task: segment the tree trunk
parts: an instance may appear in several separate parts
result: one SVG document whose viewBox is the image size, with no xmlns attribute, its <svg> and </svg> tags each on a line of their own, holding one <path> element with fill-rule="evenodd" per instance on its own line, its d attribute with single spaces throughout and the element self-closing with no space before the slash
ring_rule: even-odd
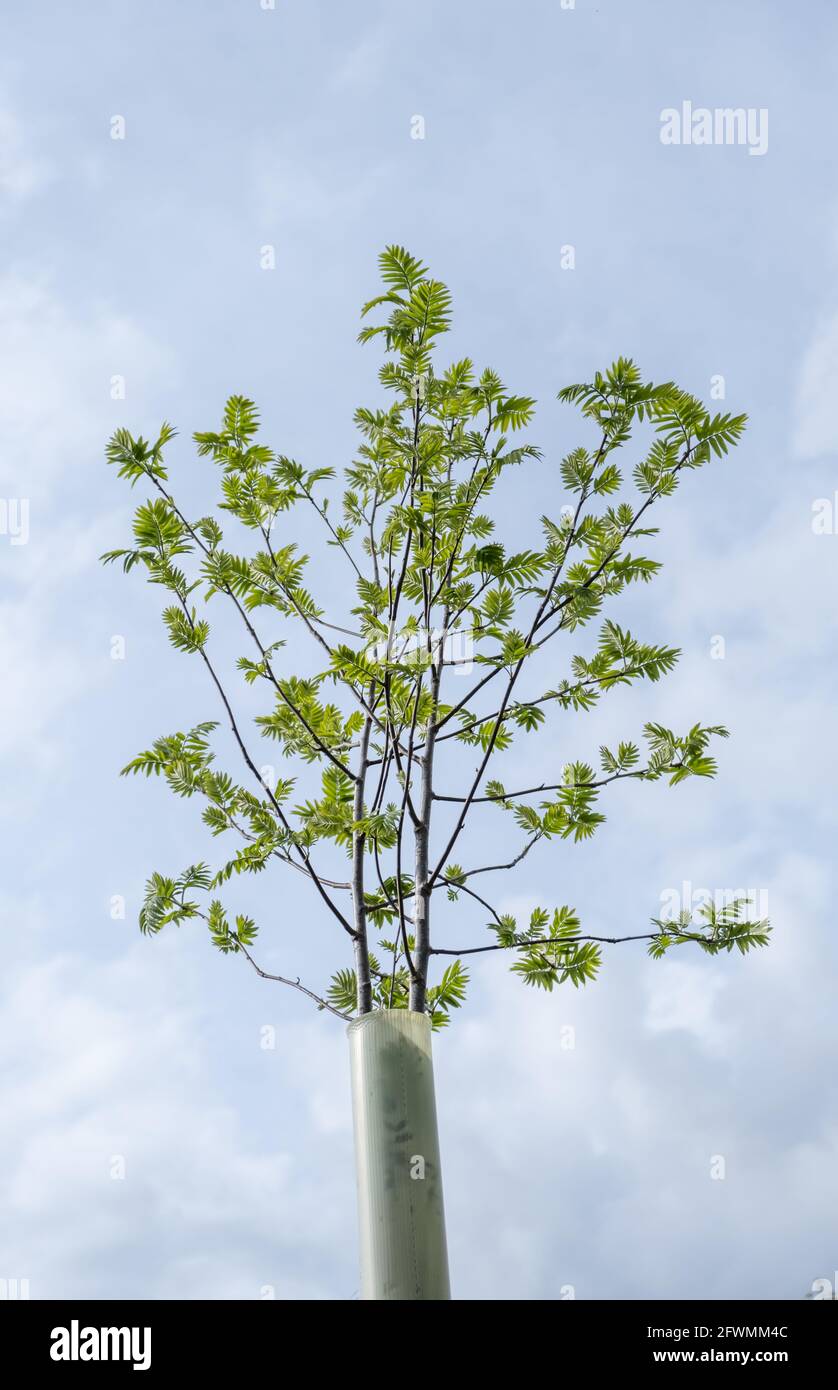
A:
<svg viewBox="0 0 838 1390">
<path fill-rule="evenodd" d="M 363 1016 L 372 1010 L 372 991 L 367 932 L 367 922 L 364 892 L 364 869 L 365 835 L 354 831 L 352 857 L 352 889 L 355 936 L 353 944 L 355 961 L 357 1010 Z M 364 796 L 371 725 L 372 721 L 369 715 L 365 721 L 361 739 L 359 766 L 353 801 L 353 817 L 357 823 L 364 816 Z"/>
<path fill-rule="evenodd" d="M 430 949 L 429 841 L 433 794 L 433 769 L 436 734 L 435 722 L 441 672 L 441 653 L 439 667 L 435 668 L 432 684 L 432 707 L 424 756 L 421 762 L 421 792 L 418 824 L 414 832 L 415 851 L 414 868 L 414 925 L 415 947 L 413 960 L 414 970 L 410 984 L 409 1003 L 410 1011 L 425 1013 Z"/>
<path fill-rule="evenodd" d="M 350 1052 L 360 1240 L 361 1298 L 365 1300 L 448 1300 L 450 1295 L 439 1148 L 434 1091 L 430 1020 L 427 1014 L 404 1010 L 374 1011 L 348 1025 Z"/>
</svg>

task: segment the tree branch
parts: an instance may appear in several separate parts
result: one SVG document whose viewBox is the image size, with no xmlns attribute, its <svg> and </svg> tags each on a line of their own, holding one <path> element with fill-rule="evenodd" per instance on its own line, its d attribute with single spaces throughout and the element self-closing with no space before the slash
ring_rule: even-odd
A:
<svg viewBox="0 0 838 1390">
<path fill-rule="evenodd" d="M 245 956 L 255 971 L 261 978 L 282 983 L 300 992 L 313 1001 L 321 1011 L 325 1010 L 345 1022 L 352 1022 L 352 1016 L 341 1011 L 319 996 L 301 984 L 299 977 L 295 980 L 280 975 L 267 972 L 258 965 L 247 949 L 235 935 L 231 933 L 236 941 L 238 948 Z"/>
<path fill-rule="evenodd" d="M 583 942 L 614 944 L 655 939 L 664 933 L 658 932 L 647 933 L 620 937 L 608 937 L 589 935 L 578 935 L 562 937 L 535 938 L 468 948 L 432 948 L 431 955 L 456 956 L 465 956 L 509 950 L 526 950 L 532 947 L 551 945 L 571 946 Z M 688 940 L 698 942 L 704 942 L 708 939 L 697 934 L 674 931 L 671 934 L 673 940 Z"/>
</svg>

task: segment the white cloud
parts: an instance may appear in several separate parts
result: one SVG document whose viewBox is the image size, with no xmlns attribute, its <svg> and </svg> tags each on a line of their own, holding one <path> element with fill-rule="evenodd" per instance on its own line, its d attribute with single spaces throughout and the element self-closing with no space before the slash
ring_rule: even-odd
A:
<svg viewBox="0 0 838 1390">
<path fill-rule="evenodd" d="M 438 1041 L 436 1051 L 453 1273 L 461 1297 L 557 1297 L 562 1284 L 574 1284 L 578 1297 L 688 1297 L 699 1291 L 724 1297 L 803 1297 L 838 1243 L 835 1084 L 825 1088 L 812 1062 L 832 1011 L 821 982 L 835 964 L 817 935 L 831 898 L 819 861 L 794 854 L 779 866 L 768 887 L 777 922 L 777 945 L 755 955 L 707 960 L 684 949 L 662 963 L 614 950 L 607 954 L 602 979 L 582 992 L 531 993 L 495 959 L 477 968 L 472 1013 Z M 710 1170 L 714 1155 L 725 1159 L 726 1176 L 717 1181 Z M 567 1024 L 575 1028 L 575 1047 L 567 1047 Z"/>
<path fill-rule="evenodd" d="M 72 702 L 102 674 L 84 644 L 97 606 L 87 597 L 74 603 L 74 597 L 116 532 L 112 517 L 102 513 L 97 479 L 105 480 L 104 444 L 115 425 L 125 418 L 126 403 L 110 399 L 111 376 L 125 376 L 129 400 L 135 395 L 140 407 L 149 385 L 171 369 L 171 356 L 130 320 L 103 307 L 76 316 L 61 303 L 46 281 L 10 274 L 0 279 L 0 497 L 28 510 L 25 544 L 13 543 L 11 526 L 0 537 L 0 571 L 5 585 L 0 611 L 0 657 L 5 675 L 0 689 L 0 750 L 36 770 L 52 766 L 68 726 L 66 714 Z"/>
<path fill-rule="evenodd" d="M 66 727 L 59 717 L 96 676 L 89 663 L 68 637 L 56 637 L 52 621 L 39 606 L 24 607 L 18 602 L 0 603 L 0 661 L 4 674 L 0 696 L 0 755 L 21 760 L 30 772 L 46 769 L 58 759 Z M 8 813 L 17 814 L 19 809 L 9 803 Z"/>
<path fill-rule="evenodd" d="M 298 1128 L 280 1115 L 281 1148 L 255 1141 L 244 1132 L 234 1093 L 226 1095 L 215 1085 L 204 1047 L 196 1045 L 207 1025 L 173 971 L 177 956 L 160 941 L 152 956 L 137 943 L 119 961 L 96 965 L 65 955 L 6 977 L 0 1030 L 0 1050 L 16 1064 L 3 1070 L 0 1092 L 4 1121 L 0 1158 L 5 1177 L 0 1203 L 4 1233 L 3 1278 L 29 1279 L 31 1297 L 106 1296 L 259 1298 L 262 1287 L 272 1285 L 278 1297 L 323 1297 L 352 1294 L 354 1217 L 346 1165 L 336 1164 L 334 1139 L 328 1146 L 329 1163 L 303 1164 Z M 344 1258 L 336 1260 L 331 1247 L 340 1239 Z M 334 1286 L 335 1270 L 343 1272 L 342 1288 Z M 125 1177 L 112 1176 L 121 1160 Z"/>
<path fill-rule="evenodd" d="M 342 53 L 332 78 L 332 83 L 338 90 L 359 88 L 368 89 L 375 80 L 382 75 L 392 44 L 392 33 L 385 25 L 378 25 Z"/>
<path fill-rule="evenodd" d="M 654 1035 L 680 1030 L 690 1033 L 711 1056 L 727 1051 L 727 1031 L 718 1018 L 718 999 L 727 984 L 722 972 L 702 970 L 696 966 L 671 960 L 663 962 L 650 978 L 646 1020 L 647 1027 Z"/>
<path fill-rule="evenodd" d="M 59 482 L 77 479 L 73 494 L 82 506 L 90 506 L 90 495 L 82 485 L 93 465 L 103 459 L 104 442 L 116 424 L 123 422 L 129 401 L 141 406 L 149 385 L 172 373 L 171 352 L 155 342 L 134 322 L 104 305 L 74 316 L 60 301 L 46 279 L 10 274 L 0 278 L 0 488 L 1 495 L 30 498 L 30 529 L 37 528 L 36 506 L 43 513 Z M 118 376 L 125 379 L 126 401 L 111 399 L 111 379 Z"/>
<path fill-rule="evenodd" d="M 799 376 L 796 397 L 796 418 L 793 437 L 794 455 L 802 461 L 838 451 L 838 419 L 835 408 L 835 402 L 838 395 L 838 314 L 822 324 L 806 352 Z"/>
<path fill-rule="evenodd" d="M 262 148 L 253 159 L 253 184 L 256 213 L 267 230 L 278 229 L 283 236 L 304 231 L 307 238 L 313 235 L 319 240 L 330 226 L 353 221 L 383 187 L 387 176 L 387 167 L 383 162 L 365 165 L 362 170 L 348 164 L 345 168 L 324 170 L 312 160 L 276 155 Z"/>
<path fill-rule="evenodd" d="M 32 156 L 29 152 L 20 122 L 7 110 L 0 109 L 0 209 L 15 206 L 34 194 L 47 184 L 51 176 L 49 168 L 45 161 Z"/>
</svg>

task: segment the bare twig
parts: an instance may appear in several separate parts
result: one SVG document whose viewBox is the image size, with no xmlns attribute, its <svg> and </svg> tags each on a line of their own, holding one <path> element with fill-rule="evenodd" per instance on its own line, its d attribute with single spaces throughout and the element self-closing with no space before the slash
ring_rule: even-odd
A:
<svg viewBox="0 0 838 1390">
<path fill-rule="evenodd" d="M 282 983 L 302 993 L 316 1004 L 319 1010 L 324 1010 L 346 1022 L 351 1021 L 351 1015 L 347 1014 L 336 1008 L 327 1001 L 301 984 L 299 977 L 295 980 L 265 971 L 256 962 L 247 949 L 235 934 L 231 933 L 236 941 L 238 949 L 243 953 L 255 971 L 261 978 Z"/>
</svg>

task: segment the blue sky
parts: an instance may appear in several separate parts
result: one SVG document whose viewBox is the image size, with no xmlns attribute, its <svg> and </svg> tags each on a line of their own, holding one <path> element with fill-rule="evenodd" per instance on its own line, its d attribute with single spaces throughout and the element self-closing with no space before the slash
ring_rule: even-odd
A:
<svg viewBox="0 0 838 1390">
<path fill-rule="evenodd" d="M 375 291 L 377 251 L 398 241 L 422 257 L 455 296 L 450 358 L 468 353 L 540 402 L 531 434 L 546 460 L 502 500 L 510 533 L 525 538 L 562 502 L 556 463 L 586 432 L 555 392 L 622 354 L 706 397 L 722 375 L 727 409 L 749 411 L 750 429 L 736 454 L 690 478 L 669 505 L 654 552 L 664 572 L 613 614 L 644 638 L 684 648 L 677 673 L 661 683 L 616 695 L 585 720 L 554 720 L 544 743 L 518 743 L 508 775 L 526 777 L 658 719 L 680 730 L 698 719 L 731 727 L 715 783 L 617 788 L 592 843 L 541 847 L 499 891 L 502 908 L 571 901 L 590 930 L 638 931 L 680 885 L 757 890 L 775 926 L 771 949 L 745 960 L 647 959 L 639 947 L 615 947 L 589 990 L 536 996 L 491 958 L 474 968 L 468 1009 L 435 1045 L 454 1294 L 478 1298 L 799 1297 L 838 1269 L 838 1099 L 832 1051 L 838 960 L 834 931 L 836 588 L 838 561 L 838 202 L 834 158 L 838 23 L 831 5 L 618 3 L 353 3 L 119 0 L 73 7 L 5 5 L 0 76 L 0 498 L 29 505 L 26 544 L 1 534 L 2 884 L 0 1278 L 28 1279 L 32 1297 L 349 1298 L 357 1289 L 347 1047 L 340 1024 L 212 950 L 197 928 L 143 940 L 135 922 L 147 873 L 182 869 L 204 848 L 198 817 L 159 786 L 118 780 L 118 769 L 157 735 L 217 715 L 200 671 L 166 645 L 155 591 L 98 566 L 98 554 L 125 541 L 132 500 L 102 461 L 106 438 L 118 424 L 149 434 L 166 418 L 182 431 L 170 454 L 178 494 L 190 508 L 210 498 L 213 480 L 190 446 L 191 431 L 215 427 L 227 393 L 242 391 L 260 404 L 266 441 L 312 467 L 352 460 L 354 407 L 378 399 L 376 349 L 355 344 L 359 305 Z M 246 888 L 261 924 L 261 963 L 322 985 L 344 951 L 303 884 L 279 879 Z M 768 147 L 662 145 L 661 111 L 683 104 L 768 111 Z M 344 602 L 343 580 L 329 551 L 310 571 L 324 601 Z M 125 920 L 110 918 L 112 896 L 125 897 Z M 275 248 L 276 269 L 259 268 L 265 245 Z M 292 637 L 288 664 L 309 659 Z"/>
</svg>

